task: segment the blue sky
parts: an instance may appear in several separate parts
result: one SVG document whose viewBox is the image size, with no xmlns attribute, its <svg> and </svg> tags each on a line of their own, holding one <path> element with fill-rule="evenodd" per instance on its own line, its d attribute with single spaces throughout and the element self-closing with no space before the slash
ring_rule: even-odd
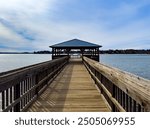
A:
<svg viewBox="0 0 150 129">
<path fill-rule="evenodd" d="M 101 49 L 150 49 L 150 0 L 40 0 L 0 0 L 0 51 L 25 51 L 50 50 L 48 46 L 53 44 L 72 39 L 76 38 L 98 44 L 102 45 L 104 47 Z"/>
</svg>

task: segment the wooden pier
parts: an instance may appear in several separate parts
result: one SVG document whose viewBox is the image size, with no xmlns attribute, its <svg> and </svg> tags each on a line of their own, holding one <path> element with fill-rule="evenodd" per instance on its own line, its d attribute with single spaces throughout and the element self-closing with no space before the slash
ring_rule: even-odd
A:
<svg viewBox="0 0 150 129">
<path fill-rule="evenodd" d="M 101 112 L 106 111 L 111 111 L 116 112 L 120 111 L 135 112 L 139 112 L 150 111 L 150 80 L 147 80 L 114 68 L 101 64 L 98 62 L 85 57 L 79 60 L 72 60 L 67 57 L 63 57 L 58 59 L 26 67 L 0 74 L 0 81 L 1 111 L 19 112 L 20 111 L 97 111 Z"/>
<path fill-rule="evenodd" d="M 88 73 L 87 69 L 86 68 L 83 64 L 81 59 L 71 59 L 68 64 L 63 70 L 54 80 L 48 87 L 46 91 L 33 103 L 27 111 L 47 111 L 49 112 L 54 111 L 58 112 L 63 111 L 77 111 L 75 112 L 81 111 L 79 112 L 88 111 L 88 112 L 95 111 L 110 111 L 110 110 L 106 104 L 100 93 L 96 87 L 95 83 L 94 82 Z"/>
</svg>

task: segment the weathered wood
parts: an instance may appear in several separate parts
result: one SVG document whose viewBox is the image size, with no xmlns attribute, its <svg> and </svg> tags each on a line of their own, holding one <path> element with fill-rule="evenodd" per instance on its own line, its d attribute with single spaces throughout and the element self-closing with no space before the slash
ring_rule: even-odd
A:
<svg viewBox="0 0 150 129">
<path fill-rule="evenodd" d="M 34 100 L 38 93 L 44 90 L 48 81 L 49 82 L 54 79 L 53 78 L 52 75 L 55 77 L 68 61 L 67 62 L 68 58 L 64 57 L 64 58 L 59 59 L 42 63 L 15 70 L 8 72 L 5 73 L 7 74 L 1 74 L 0 79 L 0 92 L 2 92 L 2 111 L 12 111 L 12 108 L 15 112 L 17 111 L 21 111 L 29 105 L 30 105 L 32 101 L 30 100 Z M 35 76 L 39 76 L 40 77 L 37 83 L 35 83 Z M 54 71 L 50 71 L 50 70 L 53 66 L 57 66 L 57 67 Z M 38 89 L 38 90 L 36 93 L 35 90 Z M 33 82 L 34 80 L 34 84 Z"/>
<path fill-rule="evenodd" d="M 14 100 L 16 100 L 20 98 L 20 84 L 18 84 L 14 86 Z M 14 107 L 14 111 L 17 112 L 21 111 L 20 110 L 20 102 L 18 102 Z"/>
<path fill-rule="evenodd" d="M 110 111 L 100 94 L 96 88 L 93 80 L 92 80 L 81 60 L 71 60 L 70 62 L 56 78 L 48 87 L 38 98 L 27 110 L 28 111 L 48 111 L 46 112 L 52 111 L 56 111 L 54 112 L 61 111 L 87 111 Z"/>
<path fill-rule="evenodd" d="M 5 109 L 5 101 L 6 103 L 5 98 L 5 91 L 3 91 L 2 94 L 2 110 Z"/>
<path fill-rule="evenodd" d="M 88 58 L 84 57 L 83 58 L 84 62 L 94 69 L 100 73 L 106 78 L 119 88 L 119 91 L 121 90 L 129 96 L 139 104 L 143 107 L 144 107 L 145 111 L 150 111 L 150 80 L 147 80 L 129 73 L 118 70 L 120 69 L 113 68 L 97 62 Z M 119 93 L 119 97 L 118 95 L 118 92 L 117 95 L 119 98 L 120 102 L 121 103 L 122 103 L 121 101 L 122 95 Z"/>
<path fill-rule="evenodd" d="M 68 58 L 63 58 L 59 59 L 34 65 L 27 67 L 0 74 L 0 92 L 2 95 L 2 111 L 26 111 L 34 101 L 35 103 L 33 107 L 28 109 L 31 111 L 109 111 L 108 107 L 112 107 L 112 111 L 150 111 L 150 81 L 123 71 L 104 65 L 90 59 L 83 57 L 83 61 L 86 67 L 91 75 L 92 79 L 90 78 L 81 61 L 71 61 L 69 65 L 62 72 L 57 78 L 57 76 L 61 71 L 64 65 L 68 62 Z M 100 92 L 97 91 L 94 87 L 95 83 Z M 107 100 L 108 106 L 102 96 Z M 45 101 L 42 101 L 44 97 Z M 54 104 L 55 101 L 58 104 Z M 53 83 L 50 85 L 51 81 Z M 39 99 L 36 101 L 37 97 Z M 44 90 L 48 88 L 48 90 Z"/>
<path fill-rule="evenodd" d="M 118 109 L 120 112 L 125 112 L 125 111 L 122 106 L 117 102 L 119 101 L 116 101 L 116 100 L 112 95 L 107 89 L 99 80 L 99 79 L 95 77 L 95 76 L 89 68 L 87 66 L 88 70 L 97 83 L 100 85 L 103 90 L 107 95 L 109 98 Z M 85 63 L 85 65 L 86 65 L 86 64 Z"/>
<path fill-rule="evenodd" d="M 45 86 L 43 89 L 39 89 L 38 86 L 39 88 L 42 84 L 44 82 L 54 73 L 63 66 L 60 65 L 57 69 L 55 69 L 52 73 L 47 76 L 42 80 L 39 82 L 38 80 L 38 83 L 32 87 L 32 88 L 28 90 L 28 93 L 26 87 L 25 89 L 25 90 L 24 94 L 13 102 L 13 103 L 3 110 L 4 111 L 8 111 L 18 103 L 22 100 L 23 100 L 24 104 L 24 108 L 21 110 L 23 111 L 28 108 L 30 104 L 34 101 L 35 101 L 35 100 L 39 94 L 40 95 L 46 88 Z M 32 97 L 33 101 L 28 102 L 27 100 L 27 96 L 31 93 L 36 93 L 33 95 L 37 95 Z M 52 80 L 58 75 L 56 74 L 53 78 L 52 77 L 50 81 L 49 79 L 49 83 L 53 81 Z M 35 92 L 35 90 L 38 88 L 39 90 Z M 25 82 L 24 85 L 24 86 L 27 87 Z"/>
<path fill-rule="evenodd" d="M 62 63 L 67 59 L 69 58 L 64 57 L 63 58 L 49 61 L 48 62 L 40 63 L 36 65 L 32 65 L 27 67 L 15 70 L 12 71 L 14 72 L 9 71 L 11 72 L 7 72 L 7 74 L 2 74 L 0 77 L 0 92 L 4 90 L 2 89 L 10 88 L 12 84 L 13 85 L 14 85 L 18 83 L 28 76 L 28 75 L 32 75 L 40 72 L 44 70 L 42 69 L 47 69 L 52 67 L 56 65 L 56 63 L 60 64 Z"/>
<path fill-rule="evenodd" d="M 7 88 L 6 93 L 6 108 L 9 104 L 9 90 Z"/>
</svg>

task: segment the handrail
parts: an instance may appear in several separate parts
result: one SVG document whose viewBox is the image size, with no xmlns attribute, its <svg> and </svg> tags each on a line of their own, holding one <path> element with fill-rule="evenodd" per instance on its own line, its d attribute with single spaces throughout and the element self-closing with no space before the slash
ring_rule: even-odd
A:
<svg viewBox="0 0 150 129">
<path fill-rule="evenodd" d="M 18 69 L 7 72 L 0 75 L 0 97 L 1 101 L 0 106 L 0 111 L 13 111 L 17 112 L 20 111 L 24 111 L 35 101 L 39 94 L 40 94 L 47 88 L 48 84 L 52 82 L 52 81 L 62 69 L 68 61 L 68 57 L 63 57 L 58 59 L 57 59 L 41 63 L 33 65 Z"/>
<path fill-rule="evenodd" d="M 107 101 L 113 112 L 114 111 L 134 111 L 132 112 L 139 111 L 150 111 L 150 81 L 132 74 L 119 70 L 120 69 L 110 67 L 90 59 L 86 57 L 83 57 L 83 62 L 87 68 L 90 73 L 96 84 L 100 90 L 102 94 Z"/>
</svg>

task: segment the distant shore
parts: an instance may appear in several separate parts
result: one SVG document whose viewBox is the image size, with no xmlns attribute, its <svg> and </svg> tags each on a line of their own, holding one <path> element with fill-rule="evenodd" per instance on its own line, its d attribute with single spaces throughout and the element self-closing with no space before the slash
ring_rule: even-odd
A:
<svg viewBox="0 0 150 129">
<path fill-rule="evenodd" d="M 131 49 L 128 49 L 124 50 L 100 50 L 100 54 L 150 54 L 150 49 L 146 50 L 139 50 Z"/>
<path fill-rule="evenodd" d="M 138 50 L 134 49 L 130 49 L 120 50 L 117 49 L 115 50 L 109 49 L 111 50 L 100 50 L 99 53 L 102 54 L 150 54 L 150 49 L 145 50 L 143 49 Z M 36 51 L 32 52 L 0 52 L 0 54 L 52 54 L 52 52 L 50 51 Z M 80 53 L 78 50 L 77 53 Z M 73 51 L 72 54 L 74 53 Z"/>
</svg>

